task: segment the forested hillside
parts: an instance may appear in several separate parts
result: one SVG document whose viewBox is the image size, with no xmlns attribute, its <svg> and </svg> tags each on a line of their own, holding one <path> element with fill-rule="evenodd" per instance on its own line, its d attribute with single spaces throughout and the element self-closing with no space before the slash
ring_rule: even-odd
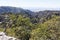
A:
<svg viewBox="0 0 60 40">
<path fill-rule="evenodd" d="M 55 15 L 51 15 L 47 17 L 49 18 L 43 17 L 40 19 L 36 18 L 32 18 L 28 17 L 25 15 L 18 14 L 20 15 L 16 14 L 14 14 L 10 13 L 12 14 L 1 14 L 0 17 L 1 15 L 0 20 L 0 31 L 4 31 L 6 34 L 7 35 L 15 37 L 22 40 L 60 40 L 60 16 Z"/>
<path fill-rule="evenodd" d="M 21 13 L 6 12 L 8 13 L 4 12 L 1 14 L 0 15 L 0 30 L 1 32 L 5 32 L 6 34 L 6 35 L 14 37 L 20 40 L 60 40 L 60 11 L 46 11 L 48 10 L 44 11 L 36 12 L 31 12 L 35 15 L 30 15 L 30 11 L 28 10 L 24 13 L 19 12 Z"/>
</svg>

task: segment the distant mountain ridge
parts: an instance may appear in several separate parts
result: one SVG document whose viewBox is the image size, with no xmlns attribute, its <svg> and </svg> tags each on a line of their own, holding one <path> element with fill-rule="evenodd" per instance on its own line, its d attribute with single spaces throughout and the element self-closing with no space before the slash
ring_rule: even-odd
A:
<svg viewBox="0 0 60 40">
<path fill-rule="evenodd" d="M 16 7 L 4 6 L 0 6 L 0 14 L 3 13 L 10 13 L 8 12 L 15 13 L 19 13 L 28 14 L 30 16 L 37 17 L 35 16 L 43 17 L 41 16 L 46 16 L 48 14 L 49 15 L 55 12 L 55 13 L 59 13 L 60 15 L 60 11 L 56 10 L 48 10 L 42 11 L 34 12 L 30 10 L 28 10 L 21 8 Z"/>
<path fill-rule="evenodd" d="M 15 7 L 3 6 L 1 6 L 0 9 L 0 13 L 4 12 L 8 12 L 17 13 L 25 11 L 24 9 Z"/>
<path fill-rule="evenodd" d="M 15 13 L 27 13 L 29 14 L 34 13 L 32 11 L 23 9 L 23 8 L 14 7 L 6 6 L 0 6 L 0 13 L 10 13 L 8 12 Z"/>
</svg>

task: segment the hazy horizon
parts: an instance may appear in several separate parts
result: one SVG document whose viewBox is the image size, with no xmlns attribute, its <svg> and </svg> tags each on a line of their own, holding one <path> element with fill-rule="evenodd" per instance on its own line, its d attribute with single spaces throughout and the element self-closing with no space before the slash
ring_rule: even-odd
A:
<svg viewBox="0 0 60 40">
<path fill-rule="evenodd" d="M 0 0 L 0 6 L 8 6 L 17 7 L 25 9 L 28 9 L 33 11 L 40 10 L 60 10 L 60 0 Z"/>
</svg>

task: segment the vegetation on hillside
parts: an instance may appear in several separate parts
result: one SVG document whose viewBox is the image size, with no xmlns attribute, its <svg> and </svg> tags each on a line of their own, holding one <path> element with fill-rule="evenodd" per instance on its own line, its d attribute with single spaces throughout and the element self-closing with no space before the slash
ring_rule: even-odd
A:
<svg viewBox="0 0 60 40">
<path fill-rule="evenodd" d="M 6 33 L 6 35 L 12 36 L 22 40 L 60 40 L 60 16 L 59 15 L 53 14 L 52 15 L 47 15 L 42 17 L 38 17 L 37 15 L 36 17 L 33 17 L 32 18 L 29 16 L 28 15 L 25 15 L 25 14 L 23 15 L 22 14 L 13 14 L 13 13 L 10 13 L 10 14 L 1 14 L 2 16 L 0 17 L 0 20 L 1 22 L 0 22 L 0 31 L 4 31 Z M 2 20 L 2 21 L 1 21 Z"/>
</svg>

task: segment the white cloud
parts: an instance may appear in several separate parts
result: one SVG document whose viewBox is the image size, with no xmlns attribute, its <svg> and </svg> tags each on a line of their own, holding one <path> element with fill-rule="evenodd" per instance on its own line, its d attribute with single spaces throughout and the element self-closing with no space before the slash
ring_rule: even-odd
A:
<svg viewBox="0 0 60 40">
<path fill-rule="evenodd" d="M 49 0 L 51 1 L 47 0 L 46 1 L 44 0 L 35 0 L 37 1 L 33 0 L 0 0 L 0 6 L 12 6 L 25 8 L 60 8 L 60 4 L 59 0 L 55 1 L 57 0 L 52 1 L 54 0 Z"/>
</svg>

